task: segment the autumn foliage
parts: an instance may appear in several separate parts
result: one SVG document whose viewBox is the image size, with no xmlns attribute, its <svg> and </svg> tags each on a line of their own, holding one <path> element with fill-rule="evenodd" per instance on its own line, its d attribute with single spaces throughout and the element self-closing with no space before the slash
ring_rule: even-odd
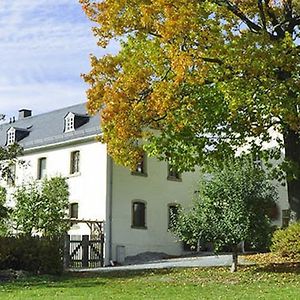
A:
<svg viewBox="0 0 300 300">
<path fill-rule="evenodd" d="M 105 47 L 113 40 L 119 41 L 121 48 L 118 54 L 101 57 L 91 56 L 91 71 L 83 77 L 90 87 L 87 92 L 88 108 L 91 113 L 102 112 L 103 141 L 107 143 L 110 154 L 118 162 L 132 167 L 141 153 L 141 146 L 151 154 L 168 160 L 182 171 L 191 169 L 213 159 L 221 160 L 235 152 L 242 146 L 257 153 L 273 140 L 273 151 L 264 151 L 265 159 L 280 157 L 282 147 L 286 152 L 286 160 L 281 166 L 281 171 L 296 166 L 288 175 L 292 179 L 299 173 L 300 157 L 299 135 L 300 121 L 299 114 L 300 94 L 299 28 L 300 20 L 300 2 L 296 0 L 108 0 L 100 1 L 80 0 L 86 14 L 95 24 L 93 31 L 100 47 Z"/>
</svg>

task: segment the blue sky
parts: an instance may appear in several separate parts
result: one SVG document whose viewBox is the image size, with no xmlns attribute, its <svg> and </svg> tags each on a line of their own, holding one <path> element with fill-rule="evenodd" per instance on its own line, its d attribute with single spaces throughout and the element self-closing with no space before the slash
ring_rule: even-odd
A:
<svg viewBox="0 0 300 300">
<path fill-rule="evenodd" d="M 86 101 L 85 94 L 87 87 L 79 75 L 89 71 L 89 54 L 93 53 L 100 57 L 108 52 L 116 52 L 117 47 L 112 45 L 106 49 L 102 49 L 96 46 L 96 40 L 91 31 L 92 24 L 83 13 L 77 0 L 0 0 L 0 112 L 5 113 L 8 117 L 17 116 L 17 111 L 22 108 L 32 109 L 34 115 L 39 113 Z"/>
</svg>

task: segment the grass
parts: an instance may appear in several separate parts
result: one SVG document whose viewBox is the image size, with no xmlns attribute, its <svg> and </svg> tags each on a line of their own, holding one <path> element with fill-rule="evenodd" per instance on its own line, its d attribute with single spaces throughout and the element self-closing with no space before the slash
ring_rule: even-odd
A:
<svg viewBox="0 0 300 300">
<path fill-rule="evenodd" d="M 284 263 L 255 266 L 241 267 L 237 273 L 230 273 L 228 268 L 201 268 L 142 271 L 99 273 L 79 273 L 67 274 L 60 277 L 40 276 L 0 284 L 0 299 L 108 299 L 223 299 L 273 299 L 287 299 L 300 300 L 300 263 Z"/>
</svg>

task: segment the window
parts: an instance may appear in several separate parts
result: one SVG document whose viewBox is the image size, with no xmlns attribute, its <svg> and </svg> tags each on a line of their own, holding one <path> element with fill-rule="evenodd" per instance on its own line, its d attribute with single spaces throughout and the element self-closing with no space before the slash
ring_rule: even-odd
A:
<svg viewBox="0 0 300 300">
<path fill-rule="evenodd" d="M 74 130 L 74 123 L 75 125 L 74 119 L 74 115 L 71 113 L 69 114 L 65 117 L 65 132 L 69 132 Z"/>
<path fill-rule="evenodd" d="M 70 218 L 78 219 L 78 203 L 71 203 L 70 206 L 70 210 L 69 212 Z"/>
<path fill-rule="evenodd" d="M 13 186 L 15 184 L 16 172 L 16 164 L 13 164 L 9 166 L 7 172 L 6 177 L 7 183 L 9 186 Z"/>
<path fill-rule="evenodd" d="M 175 167 L 169 164 L 168 165 L 168 175 L 167 179 L 170 180 L 176 181 L 180 181 L 182 180 L 181 178 L 181 174 L 177 171 Z"/>
<path fill-rule="evenodd" d="M 132 175 L 138 175 L 147 176 L 146 161 L 146 156 L 147 155 L 143 154 L 140 161 L 138 163 L 135 170 L 132 173 Z"/>
<path fill-rule="evenodd" d="M 259 169 L 262 169 L 262 162 L 261 158 L 259 154 L 255 154 L 253 161 L 254 166 Z"/>
<path fill-rule="evenodd" d="M 38 174 L 37 178 L 40 179 L 44 178 L 46 175 L 46 158 L 42 157 L 44 158 L 40 158 L 38 161 Z"/>
<path fill-rule="evenodd" d="M 168 228 L 169 230 L 176 221 L 177 221 L 178 217 L 179 209 L 179 205 L 177 204 L 169 204 L 168 207 Z"/>
<path fill-rule="evenodd" d="M 80 169 L 79 170 L 80 162 L 80 152 L 78 151 L 73 151 L 75 152 L 71 152 L 70 165 L 70 174 L 72 174 L 79 173 Z"/>
<path fill-rule="evenodd" d="M 16 134 L 14 133 L 16 132 L 14 128 L 10 128 L 7 133 L 7 145 L 11 145 L 15 143 Z"/>
<path fill-rule="evenodd" d="M 284 228 L 288 227 L 290 219 L 290 210 L 288 209 L 284 210 L 282 210 L 282 228 Z"/>
<path fill-rule="evenodd" d="M 132 203 L 132 227 L 135 228 L 146 228 L 146 205 L 144 202 L 138 201 L 136 201 Z"/>
</svg>

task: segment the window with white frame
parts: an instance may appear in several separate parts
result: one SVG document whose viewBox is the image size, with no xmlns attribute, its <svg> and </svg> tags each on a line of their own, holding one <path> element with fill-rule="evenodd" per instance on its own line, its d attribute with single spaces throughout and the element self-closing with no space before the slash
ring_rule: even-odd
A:
<svg viewBox="0 0 300 300">
<path fill-rule="evenodd" d="M 15 141 L 16 136 L 16 132 L 14 128 L 10 128 L 7 133 L 7 145 L 11 145 L 15 143 L 16 139 Z"/>
<path fill-rule="evenodd" d="M 72 153 L 71 151 L 70 164 L 70 174 L 74 174 L 79 173 L 80 169 L 80 151 L 73 151 Z"/>
<path fill-rule="evenodd" d="M 38 170 L 37 179 L 43 179 L 46 175 L 46 158 L 44 157 L 40 158 L 39 157 L 38 164 Z"/>
<path fill-rule="evenodd" d="M 69 114 L 65 117 L 65 132 L 67 132 L 74 131 L 75 127 L 73 126 L 75 125 L 74 118 L 74 114 L 71 113 Z"/>
</svg>

